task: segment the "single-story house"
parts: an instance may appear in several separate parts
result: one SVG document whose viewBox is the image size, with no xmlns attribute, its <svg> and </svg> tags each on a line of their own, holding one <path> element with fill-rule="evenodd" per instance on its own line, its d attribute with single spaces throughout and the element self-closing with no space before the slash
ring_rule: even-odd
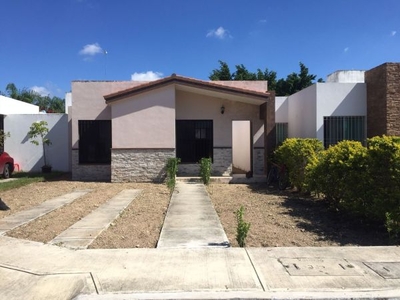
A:
<svg viewBox="0 0 400 300">
<path fill-rule="evenodd" d="M 236 173 L 251 175 L 264 175 L 266 171 L 266 157 L 275 147 L 275 93 L 267 91 L 267 81 L 252 81 L 210 82 L 171 74 L 171 76 L 151 82 L 117 81 L 73 81 L 71 92 L 72 107 L 68 110 L 71 114 L 72 179 L 77 180 L 99 180 L 116 182 L 131 181 L 160 181 L 164 179 L 166 162 L 169 157 L 180 157 L 179 175 L 198 175 L 198 162 L 202 157 L 212 158 L 212 175 L 229 176 Z"/>
</svg>

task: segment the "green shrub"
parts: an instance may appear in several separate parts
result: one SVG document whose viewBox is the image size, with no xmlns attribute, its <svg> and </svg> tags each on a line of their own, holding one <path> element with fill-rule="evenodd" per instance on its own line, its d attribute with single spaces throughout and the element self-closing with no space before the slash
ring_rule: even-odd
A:
<svg viewBox="0 0 400 300">
<path fill-rule="evenodd" d="M 245 222 L 243 219 L 244 213 L 245 208 L 242 206 L 236 211 L 237 227 L 237 231 L 236 240 L 238 243 L 239 247 L 245 247 L 246 243 L 246 239 L 250 228 L 250 223 Z"/>
<path fill-rule="evenodd" d="M 280 147 L 276 150 L 274 154 L 278 163 L 286 165 L 288 169 L 290 182 L 300 191 L 305 190 L 310 191 L 307 186 L 308 182 L 306 179 L 308 170 L 307 167 L 308 164 L 315 164 L 318 159 L 318 153 L 324 149 L 322 142 L 317 139 L 288 138 L 284 141 Z"/>
<path fill-rule="evenodd" d="M 366 201 L 368 206 L 367 216 L 374 219 L 385 222 L 387 219 L 387 213 L 391 214 L 398 210 L 400 206 L 400 137 L 381 136 L 383 137 L 374 137 L 368 140 L 367 144 L 368 158 L 368 176 L 369 180 L 366 188 L 368 192 Z"/>
<path fill-rule="evenodd" d="M 167 185 L 170 190 L 173 191 L 176 181 L 176 176 L 178 169 L 178 164 L 180 163 L 180 159 L 178 158 L 169 158 L 167 161 L 166 169 L 167 171 Z"/>
<path fill-rule="evenodd" d="M 328 148 L 328 149 L 319 153 L 319 156 L 314 165 L 308 165 L 308 185 L 312 191 L 323 194 L 335 207 L 343 207 L 355 211 L 363 210 L 364 185 L 366 180 L 366 163 L 367 149 L 359 142 L 346 140 Z"/>
<path fill-rule="evenodd" d="M 201 177 L 204 184 L 208 185 L 210 181 L 211 173 L 211 164 L 212 166 L 211 158 L 202 158 L 199 163 L 200 163 L 200 177 Z"/>
</svg>

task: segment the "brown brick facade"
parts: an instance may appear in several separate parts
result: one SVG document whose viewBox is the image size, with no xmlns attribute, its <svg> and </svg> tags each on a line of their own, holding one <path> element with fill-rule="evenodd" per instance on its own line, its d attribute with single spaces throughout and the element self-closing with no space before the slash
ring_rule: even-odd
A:
<svg viewBox="0 0 400 300">
<path fill-rule="evenodd" d="M 400 63 L 386 63 L 365 72 L 365 81 L 367 85 L 367 135 L 370 137 L 381 135 L 395 135 L 400 136 Z"/>
</svg>

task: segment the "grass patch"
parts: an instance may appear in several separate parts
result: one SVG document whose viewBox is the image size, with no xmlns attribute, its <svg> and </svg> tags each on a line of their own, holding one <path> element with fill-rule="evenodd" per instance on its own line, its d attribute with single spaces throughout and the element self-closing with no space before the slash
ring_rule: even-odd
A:
<svg viewBox="0 0 400 300">
<path fill-rule="evenodd" d="M 14 180 L 6 182 L 2 182 L 2 180 L 0 180 L 0 192 L 21 187 L 32 183 L 39 182 L 51 181 L 65 179 L 65 177 L 66 173 L 60 172 L 55 172 L 57 171 L 50 173 L 46 174 L 40 173 L 36 173 L 18 172 L 13 174 L 12 178 L 16 178 L 18 180 Z"/>
</svg>

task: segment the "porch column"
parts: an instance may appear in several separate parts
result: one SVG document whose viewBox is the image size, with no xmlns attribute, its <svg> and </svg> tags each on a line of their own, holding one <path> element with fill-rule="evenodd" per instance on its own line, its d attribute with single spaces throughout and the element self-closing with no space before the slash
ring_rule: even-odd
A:
<svg viewBox="0 0 400 300">
<path fill-rule="evenodd" d="M 260 119 L 264 119 L 264 171 L 267 176 L 268 173 L 268 158 L 271 153 L 275 150 L 276 144 L 276 140 L 275 117 L 275 92 L 270 90 L 270 94 L 266 103 L 262 104 L 260 107 Z"/>
</svg>

